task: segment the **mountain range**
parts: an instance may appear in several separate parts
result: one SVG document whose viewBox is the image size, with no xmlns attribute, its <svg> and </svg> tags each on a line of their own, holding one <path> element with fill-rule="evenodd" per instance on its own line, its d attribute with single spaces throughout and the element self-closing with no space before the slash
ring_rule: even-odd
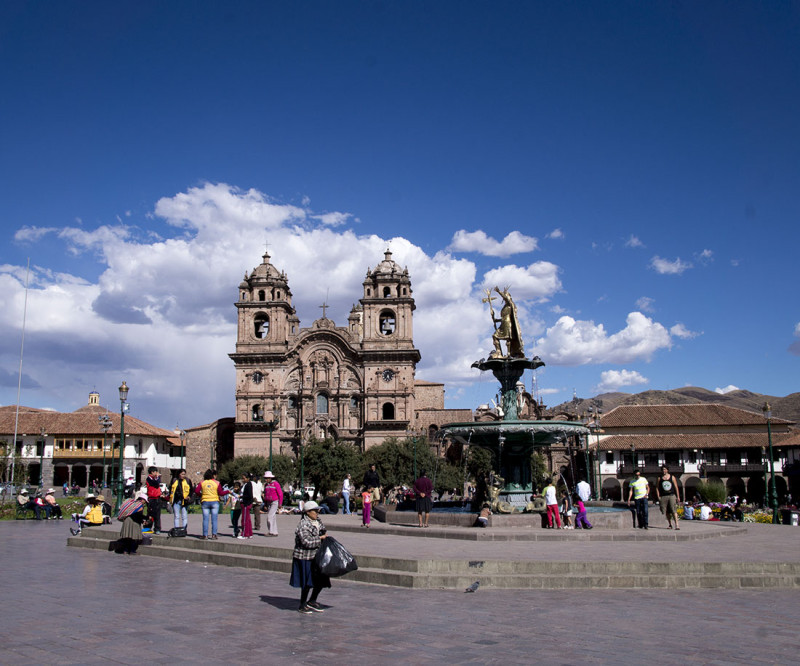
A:
<svg viewBox="0 0 800 666">
<path fill-rule="evenodd" d="M 742 409 L 761 414 L 764 403 L 769 403 L 773 417 L 800 423 L 800 391 L 783 397 L 755 393 L 745 390 L 736 390 L 724 394 L 699 387 L 684 387 L 667 391 L 650 390 L 634 394 L 619 392 L 604 393 L 591 398 L 574 398 L 570 401 L 549 408 L 554 412 L 563 411 L 585 414 L 592 408 L 600 408 L 604 414 L 621 405 L 648 405 L 714 403 Z"/>
</svg>

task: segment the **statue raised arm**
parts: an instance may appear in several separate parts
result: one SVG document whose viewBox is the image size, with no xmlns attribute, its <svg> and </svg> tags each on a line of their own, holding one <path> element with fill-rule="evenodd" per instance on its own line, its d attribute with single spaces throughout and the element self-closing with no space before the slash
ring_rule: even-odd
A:
<svg viewBox="0 0 800 666">
<path fill-rule="evenodd" d="M 489 358 L 524 358 L 523 342 L 517 314 L 516 306 L 507 288 L 501 291 L 496 285 L 495 291 L 502 299 L 504 303 L 497 320 L 492 311 L 492 318 L 499 325 L 492 336 L 494 349 Z M 501 339 L 506 341 L 507 354 L 503 355 L 500 343 Z"/>
</svg>

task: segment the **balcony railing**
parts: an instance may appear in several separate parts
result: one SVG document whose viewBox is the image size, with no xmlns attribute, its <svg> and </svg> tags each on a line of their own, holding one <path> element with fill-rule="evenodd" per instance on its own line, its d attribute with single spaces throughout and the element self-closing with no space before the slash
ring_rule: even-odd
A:
<svg viewBox="0 0 800 666">
<path fill-rule="evenodd" d="M 707 473 L 764 473 L 764 465 L 759 463 L 736 464 L 732 463 L 730 464 L 704 464 L 704 471 Z"/>
<path fill-rule="evenodd" d="M 636 465 L 621 463 L 618 468 L 617 474 L 622 475 L 632 475 L 637 469 L 643 474 L 657 474 L 661 473 L 662 464 L 654 464 Z M 684 473 L 684 466 L 683 462 L 678 464 L 667 464 L 670 473 Z"/>
<path fill-rule="evenodd" d="M 53 452 L 53 458 L 103 458 L 103 450 L 92 450 L 78 449 L 74 450 L 70 449 L 65 449 L 61 450 L 57 449 Z M 119 449 L 115 448 L 114 450 L 106 450 L 106 456 L 107 459 L 119 454 Z"/>
</svg>

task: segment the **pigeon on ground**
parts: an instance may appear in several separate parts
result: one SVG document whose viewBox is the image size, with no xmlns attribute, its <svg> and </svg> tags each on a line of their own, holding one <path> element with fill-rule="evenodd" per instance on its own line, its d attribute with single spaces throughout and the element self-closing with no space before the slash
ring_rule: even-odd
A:
<svg viewBox="0 0 800 666">
<path fill-rule="evenodd" d="M 467 588 L 465 589 L 465 593 L 472 593 L 476 592 L 479 587 L 480 583 L 478 580 L 471 585 Z"/>
</svg>

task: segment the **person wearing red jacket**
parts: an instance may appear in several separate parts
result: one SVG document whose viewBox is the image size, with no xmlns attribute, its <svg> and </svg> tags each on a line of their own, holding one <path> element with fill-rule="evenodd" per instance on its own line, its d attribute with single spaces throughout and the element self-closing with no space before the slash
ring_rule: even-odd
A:
<svg viewBox="0 0 800 666">
<path fill-rule="evenodd" d="M 160 490 L 161 478 L 156 466 L 152 466 L 148 468 L 148 475 L 146 480 L 148 503 L 148 513 L 153 519 L 153 533 L 158 535 L 161 531 L 161 522 L 160 518 L 161 506 L 161 488 Z"/>
<path fill-rule="evenodd" d="M 278 508 L 283 504 L 283 492 L 280 484 L 275 478 L 271 470 L 264 473 L 264 503 L 268 508 L 268 513 L 267 524 L 268 532 L 267 536 L 278 536 L 277 520 L 276 516 Z"/>
</svg>

